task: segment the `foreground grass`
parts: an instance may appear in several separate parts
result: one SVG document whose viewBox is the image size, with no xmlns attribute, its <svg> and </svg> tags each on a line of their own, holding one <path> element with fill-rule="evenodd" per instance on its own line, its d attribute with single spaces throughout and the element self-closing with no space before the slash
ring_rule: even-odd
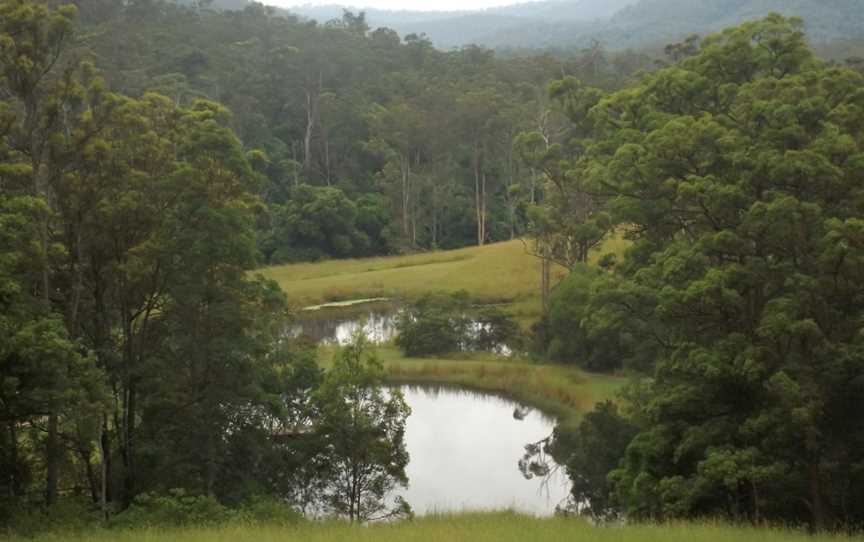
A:
<svg viewBox="0 0 864 542">
<path fill-rule="evenodd" d="M 521 402 L 538 408 L 549 414 L 554 415 L 565 428 L 575 426 L 583 413 L 588 411 L 598 402 L 612 398 L 626 381 L 624 377 L 587 373 L 571 366 L 540 364 L 491 356 L 480 356 L 472 358 L 405 358 L 397 348 L 383 347 L 377 351 L 387 373 L 387 379 L 392 383 L 412 383 L 452 385 L 502 394 Z"/>
<path fill-rule="evenodd" d="M 165 541 L 188 542 L 335 542 L 340 541 L 363 542 L 450 542 L 455 541 L 486 542 L 526 542 L 541 541 L 598 542 L 732 542 L 750 541 L 771 542 L 827 542 L 861 540 L 842 536 L 821 535 L 812 537 L 802 532 L 760 528 L 746 528 L 706 523 L 663 525 L 641 525 L 618 527 L 594 527 L 578 519 L 560 518 L 539 519 L 507 512 L 461 514 L 419 518 L 413 521 L 360 526 L 334 522 L 304 523 L 289 527 L 237 525 L 209 528 L 163 529 L 144 529 L 124 532 L 112 531 L 100 531 L 83 534 L 60 533 L 35 539 L 46 542 L 68 541 L 73 542 L 150 542 Z"/>
</svg>

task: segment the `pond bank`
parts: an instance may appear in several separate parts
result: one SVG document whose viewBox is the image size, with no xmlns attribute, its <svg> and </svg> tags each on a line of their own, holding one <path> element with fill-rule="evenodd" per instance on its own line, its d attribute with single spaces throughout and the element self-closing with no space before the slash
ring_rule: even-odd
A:
<svg viewBox="0 0 864 542">
<path fill-rule="evenodd" d="M 441 384 L 500 394 L 541 410 L 555 417 L 563 428 L 568 429 L 576 426 L 584 413 L 588 411 L 598 402 L 613 398 L 615 394 L 627 381 L 625 377 L 587 373 L 574 367 L 550 364 L 541 364 L 515 359 L 503 358 L 488 354 L 456 354 L 444 357 L 430 358 L 406 358 L 399 349 L 389 345 L 377 346 L 377 353 L 384 366 L 387 382 L 391 384 Z M 325 348 L 322 357 L 328 364 L 332 356 L 332 348 Z"/>
</svg>

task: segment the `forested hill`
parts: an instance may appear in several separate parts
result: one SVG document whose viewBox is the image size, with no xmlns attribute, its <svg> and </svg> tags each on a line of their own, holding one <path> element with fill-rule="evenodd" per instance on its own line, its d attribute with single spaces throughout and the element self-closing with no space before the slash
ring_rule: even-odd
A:
<svg viewBox="0 0 864 542">
<path fill-rule="evenodd" d="M 479 46 L 441 52 L 423 37 L 400 38 L 392 29 L 371 29 L 362 16 L 349 14 L 319 26 L 256 3 L 241 10 L 219 10 L 229 0 L 219 0 L 207 6 L 182 6 L 176 2 L 143 0 L 125 5 L 109 0 L 77 1 L 82 39 L 76 53 L 93 60 L 111 89 L 136 98 L 154 91 L 185 107 L 201 97 L 224 104 L 231 111 L 230 126 L 248 150 L 260 151 L 258 165 L 264 181 L 259 192 L 269 211 L 257 224 L 260 255 L 263 264 L 331 257 L 357 257 L 433 248 L 453 248 L 509 239 L 524 232 L 526 205 L 537 199 L 536 180 L 517 158 L 511 142 L 517 133 L 542 126 L 552 134 L 560 130 L 560 115 L 546 114 L 550 104 L 544 87 L 562 72 L 603 88 L 618 88 L 637 70 L 652 68 L 655 59 L 636 53 L 610 55 L 601 62 L 586 53 L 505 58 Z"/>
<path fill-rule="evenodd" d="M 816 43 L 840 39 L 852 39 L 864 36 L 864 4 L 859 0 L 643 0 L 617 13 L 597 36 L 604 42 L 616 48 L 634 47 L 647 43 L 668 43 L 693 33 L 704 35 L 741 22 L 761 18 L 775 11 L 788 16 L 797 16 L 805 19 L 808 37 Z"/>
<path fill-rule="evenodd" d="M 617 0 L 604 2 L 600 0 L 544 0 L 537 2 L 510 6 L 469 13 L 399 12 L 367 10 L 367 18 L 372 26 L 388 26 L 401 34 L 426 33 L 438 47 L 449 48 L 473 43 L 496 48 L 563 48 L 584 46 L 597 39 L 610 49 L 622 49 L 661 45 L 676 41 L 694 33 L 704 35 L 734 24 L 763 17 L 771 12 L 805 18 L 809 37 L 816 42 L 858 38 L 864 35 L 864 3 L 857 0 L 682 0 Z M 333 5 L 321 7 L 293 7 L 291 11 L 304 17 L 324 21 L 341 15 L 342 6 Z"/>
<path fill-rule="evenodd" d="M 624 7 L 634 4 L 638 0 L 542 0 L 519 3 L 476 11 L 454 12 L 431 11 L 427 12 L 365 9 L 367 19 L 372 27 L 385 26 L 394 29 L 402 35 L 426 34 L 437 47 L 448 48 L 474 44 L 505 48 L 514 47 L 556 47 L 575 43 L 572 37 L 589 33 L 598 21 L 607 20 Z M 316 6 L 308 5 L 290 8 L 292 13 L 321 22 L 340 17 L 346 5 L 333 4 Z"/>
</svg>

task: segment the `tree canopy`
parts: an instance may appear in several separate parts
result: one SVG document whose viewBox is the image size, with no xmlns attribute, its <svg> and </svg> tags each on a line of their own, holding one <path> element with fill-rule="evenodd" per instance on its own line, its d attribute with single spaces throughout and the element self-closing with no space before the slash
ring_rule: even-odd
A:
<svg viewBox="0 0 864 542">
<path fill-rule="evenodd" d="M 633 243 L 623 259 L 575 290 L 580 297 L 562 293 L 562 307 L 584 302 L 584 309 L 574 323 L 583 335 L 582 348 L 614 349 L 623 365 L 651 367 L 649 378 L 630 399 L 638 432 L 610 474 L 616 504 L 630 516 L 657 519 L 717 515 L 761 521 L 807 521 L 816 528 L 862 521 L 859 471 L 864 428 L 858 415 L 864 360 L 861 349 L 862 315 L 862 150 L 861 125 L 864 108 L 864 81 L 859 73 L 817 60 L 806 44 L 800 20 L 774 15 L 705 38 L 693 54 L 625 89 L 602 97 L 584 115 L 593 132 L 570 169 L 603 201 L 606 212 Z"/>
</svg>

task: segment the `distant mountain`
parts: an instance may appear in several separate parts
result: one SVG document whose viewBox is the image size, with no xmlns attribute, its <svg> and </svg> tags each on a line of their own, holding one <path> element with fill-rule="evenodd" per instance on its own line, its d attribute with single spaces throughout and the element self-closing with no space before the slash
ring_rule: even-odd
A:
<svg viewBox="0 0 864 542">
<path fill-rule="evenodd" d="M 703 35 L 775 12 L 802 17 L 811 40 L 817 42 L 864 39 L 864 0 L 540 0 L 475 11 L 402 11 L 347 7 L 336 4 L 318 6 L 308 5 L 291 8 L 289 11 L 301 17 L 321 22 L 341 18 L 344 8 L 356 12 L 365 11 L 368 24 L 373 28 L 390 27 L 403 36 L 411 33 L 426 34 L 436 46 L 446 49 L 472 44 L 478 44 L 494 48 L 563 48 L 584 47 L 596 39 L 612 50 L 660 46 L 680 40 L 693 33 Z M 214 0 L 214 8 L 233 9 L 245 5 L 248 0 Z"/>
<path fill-rule="evenodd" d="M 693 33 L 705 35 L 742 22 L 764 17 L 773 11 L 789 16 L 798 16 L 804 19 L 808 35 L 814 43 L 842 39 L 854 39 L 864 37 L 864 1 L 860 0 L 641 0 L 615 14 L 603 28 L 594 33 L 597 38 L 615 48 L 637 47 L 647 44 L 671 43 Z"/>
<path fill-rule="evenodd" d="M 587 30 L 586 24 L 593 21 L 608 20 L 613 14 L 638 0 L 540 0 L 475 11 L 394 11 L 338 5 L 308 5 L 289 8 L 294 14 L 321 22 L 341 17 L 343 9 L 365 12 L 367 21 L 372 28 L 384 26 L 394 29 L 401 35 L 426 33 L 436 46 L 447 49 L 473 43 L 494 47 L 544 47 L 557 45 L 561 38 L 572 34 L 575 27 L 581 30 Z"/>
</svg>

